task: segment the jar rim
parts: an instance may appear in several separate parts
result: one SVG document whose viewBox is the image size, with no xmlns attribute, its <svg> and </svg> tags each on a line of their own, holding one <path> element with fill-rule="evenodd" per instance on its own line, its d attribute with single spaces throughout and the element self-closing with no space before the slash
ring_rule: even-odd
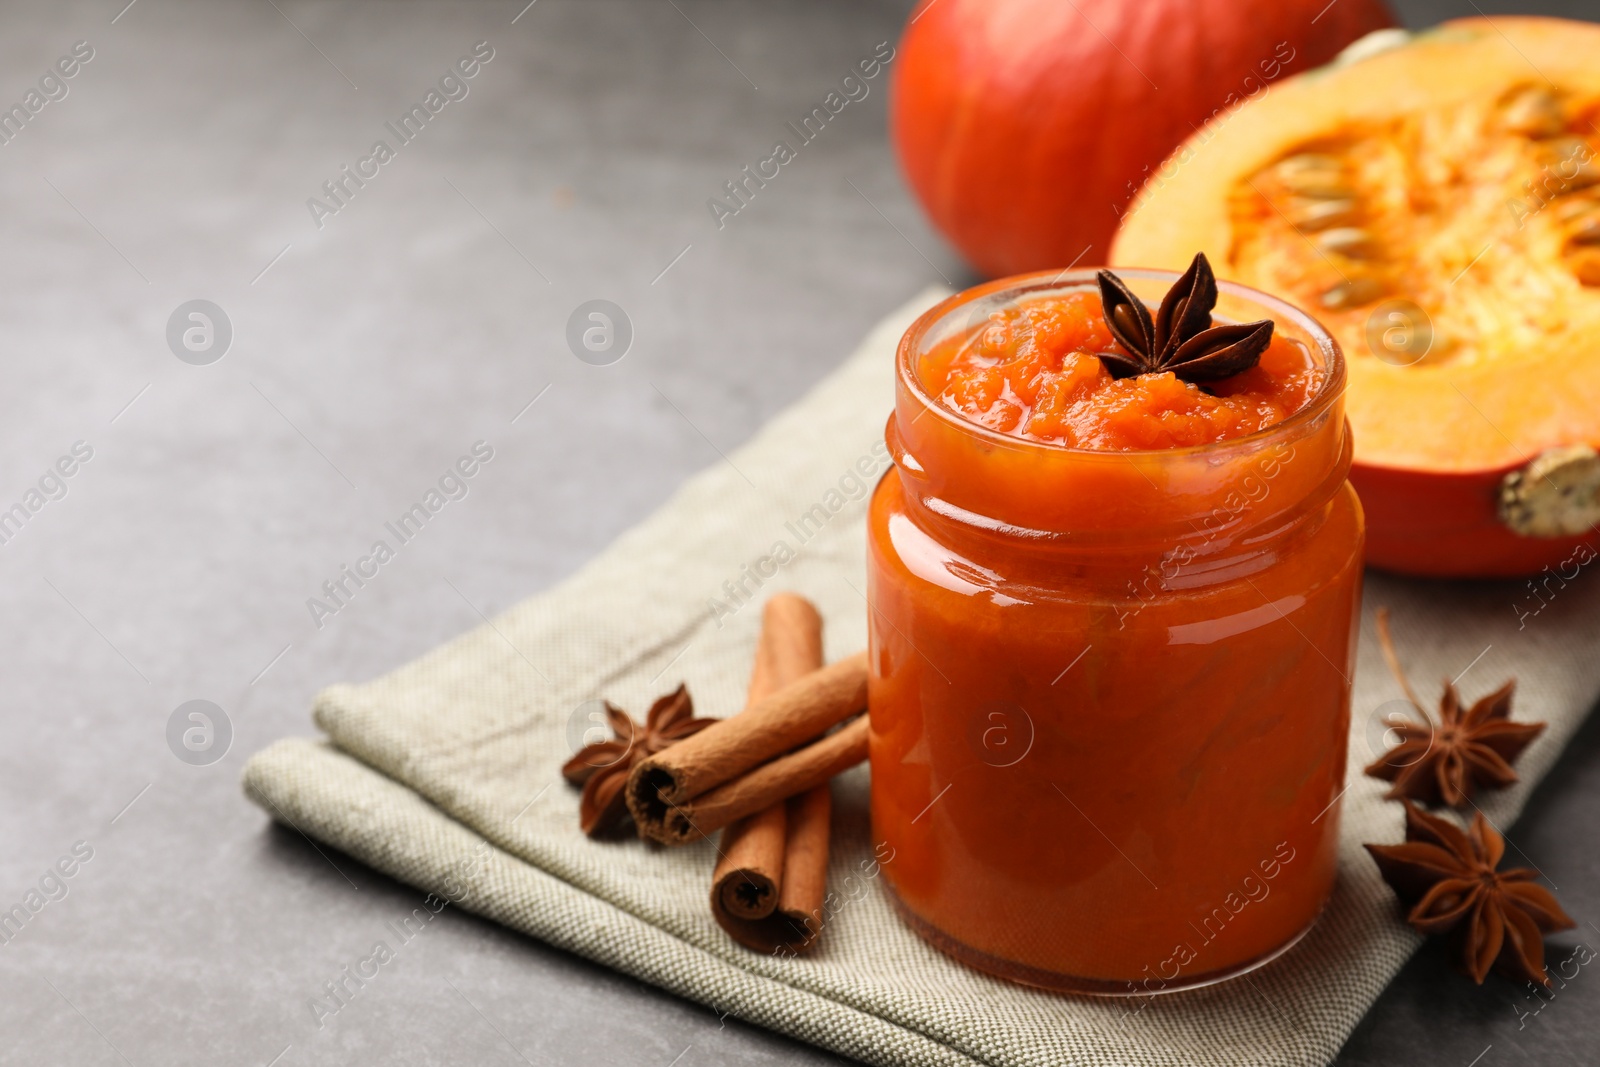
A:
<svg viewBox="0 0 1600 1067">
<path fill-rule="evenodd" d="M 1347 380 L 1346 365 L 1341 347 L 1328 329 L 1306 311 L 1274 295 L 1240 283 L 1218 279 L 1219 290 L 1260 306 L 1273 319 L 1287 321 L 1302 330 L 1316 345 L 1328 371 L 1323 381 L 1306 403 L 1283 420 L 1241 436 L 1200 444 L 1169 448 L 1112 450 L 1089 448 L 1009 434 L 986 427 L 954 411 L 927 390 L 912 363 L 927 332 L 955 310 L 986 297 L 1012 292 L 1018 297 L 1039 290 L 1065 291 L 1096 286 L 1099 266 L 1033 272 L 996 279 L 955 293 L 919 316 L 903 334 L 897 349 L 896 363 L 899 382 L 926 409 L 961 430 L 1004 448 L 1040 449 L 1053 454 L 1112 457 L 1159 456 L 1184 457 L 1240 447 L 1249 448 L 1275 437 L 1291 436 L 1303 424 L 1315 421 L 1341 396 Z M 1120 278 L 1175 283 L 1182 273 L 1160 268 L 1119 268 L 1115 271 Z"/>
</svg>

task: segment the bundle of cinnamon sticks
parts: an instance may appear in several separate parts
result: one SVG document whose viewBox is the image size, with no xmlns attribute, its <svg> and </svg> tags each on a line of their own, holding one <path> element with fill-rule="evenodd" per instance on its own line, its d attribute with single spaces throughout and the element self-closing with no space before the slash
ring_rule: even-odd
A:
<svg viewBox="0 0 1600 1067">
<path fill-rule="evenodd" d="M 823 667 L 822 619 L 808 600 L 782 592 L 767 600 L 745 710 L 635 765 L 628 781 L 627 802 L 643 836 L 677 845 L 723 830 L 710 891 L 714 918 L 736 941 L 761 951 L 804 951 L 820 935 L 829 851 L 832 777 L 867 758 L 866 702 L 867 664 L 865 653 Z"/>
<path fill-rule="evenodd" d="M 867 758 L 867 657 L 863 653 L 823 666 L 822 621 L 813 604 L 798 595 L 780 592 L 768 600 L 744 710 L 634 759 L 623 791 L 640 837 L 678 846 L 722 831 L 710 894 L 714 918 L 736 941 L 761 951 L 804 951 L 820 935 L 829 851 L 832 777 Z"/>
</svg>

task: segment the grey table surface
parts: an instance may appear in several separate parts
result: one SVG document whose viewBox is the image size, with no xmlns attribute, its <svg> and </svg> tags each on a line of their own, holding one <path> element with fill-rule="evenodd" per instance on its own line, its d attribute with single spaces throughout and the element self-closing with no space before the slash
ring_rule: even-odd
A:
<svg viewBox="0 0 1600 1067">
<path fill-rule="evenodd" d="M 903 23 L 908 3 L 677 1 L 328 4 L 108 0 L 0 6 L 0 101 L 18 101 L 81 40 L 92 53 L 0 152 L 0 396 L 0 506 L 51 497 L 0 550 L 0 906 L 42 885 L 52 898 L 0 952 L 0 1064 L 628 1063 L 655 1067 L 836 1060 L 462 914 L 450 913 L 322 1029 L 308 1004 L 417 894 L 269 822 L 239 794 L 242 761 L 279 736 L 308 733 L 311 696 L 326 683 L 376 676 L 562 578 L 830 370 L 879 316 L 930 282 L 973 280 L 917 213 L 886 146 L 883 78 L 720 230 L 705 202 Z M 1600 980 L 1580 977 L 1541 1007 L 1506 982 L 1472 990 L 1436 951 L 1423 951 L 1389 989 L 1345 1049 L 1342 1063 L 1593 1063 L 1600 1034 Z M 1514 831 L 1577 914 L 1600 914 L 1600 722 L 1582 733 Z M 468 491 L 331 617 L 314 620 L 306 604 L 478 440 L 495 451 Z M 306 206 L 481 41 L 493 52 L 419 134 L 330 214 Z M 603 367 L 577 360 L 564 339 L 573 310 L 595 298 L 619 304 L 635 333 L 625 359 Z M 233 735 L 222 759 L 200 766 L 176 759 L 167 729 L 177 707 L 196 698 L 219 706 Z M 221 308 L 233 336 L 219 360 L 221 332 L 171 348 L 167 328 L 182 303 L 203 297 Z M 1475 11 L 1476 3 L 1400 3 L 1410 25 Z M 75 849 L 91 857 L 59 882 L 46 873 Z M 93 454 L 60 480 L 47 475 L 75 447 Z M 1539 10 L 1594 18 L 1593 0 Z"/>
</svg>

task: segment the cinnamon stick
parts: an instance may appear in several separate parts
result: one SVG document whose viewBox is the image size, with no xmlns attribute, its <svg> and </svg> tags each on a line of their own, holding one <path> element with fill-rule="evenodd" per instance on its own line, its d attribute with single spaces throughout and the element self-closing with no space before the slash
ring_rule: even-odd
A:
<svg viewBox="0 0 1600 1067">
<path fill-rule="evenodd" d="M 777 908 L 785 866 L 788 830 L 787 807 L 780 802 L 729 826 L 724 832 L 719 848 L 719 858 L 713 874 L 711 897 L 713 915 L 722 926 L 738 937 L 733 924 L 740 920 L 759 920 L 770 916 Z"/>
<path fill-rule="evenodd" d="M 764 764 L 747 773 L 682 804 L 673 805 L 648 833 L 655 839 L 670 845 L 684 844 L 715 832 L 733 821 L 826 783 L 843 771 L 867 759 L 869 718 L 862 714 L 846 726 L 797 751 Z"/>
<path fill-rule="evenodd" d="M 795 953 L 808 949 L 820 935 L 827 871 L 831 814 L 831 786 L 824 784 L 766 810 L 783 813 L 787 834 L 784 850 L 784 871 L 774 906 L 764 917 L 743 918 L 715 910 L 719 924 L 741 944 L 764 953 L 785 949 Z"/>
<path fill-rule="evenodd" d="M 712 910 L 719 923 L 739 940 L 749 943 L 743 935 L 750 921 L 765 919 L 777 910 L 784 873 L 789 826 L 786 803 L 777 803 L 728 825 L 722 836 L 711 891 Z M 746 702 L 748 707 L 823 665 L 822 621 L 812 603 L 793 593 L 779 593 L 770 598 L 763 607 L 762 626 Z"/>
<path fill-rule="evenodd" d="M 678 844 L 725 826 L 730 821 L 817 785 L 852 764 L 844 760 L 856 750 L 829 737 L 816 740 L 833 726 L 866 707 L 867 657 L 865 651 L 807 674 L 747 708 L 634 765 L 627 785 L 627 804 L 643 836 Z M 740 803 L 722 808 L 721 822 L 692 828 L 688 833 L 668 831 L 668 814 L 762 766 L 770 760 L 787 765 L 782 770 L 789 777 L 776 780 L 770 773 L 761 782 L 761 801 L 750 804 L 751 790 L 742 790 Z M 782 760 L 773 759 L 802 745 L 808 746 Z M 859 731 L 863 752 L 854 761 L 864 758 L 864 727 Z"/>
<path fill-rule="evenodd" d="M 761 631 L 746 700 L 747 708 L 823 666 L 822 620 L 814 605 L 802 595 L 780 591 L 771 596 L 763 606 Z"/>
<path fill-rule="evenodd" d="M 762 949 L 771 952 L 780 943 L 798 951 L 809 948 L 821 931 L 830 841 L 832 799 L 831 784 L 824 783 L 786 802 L 788 830 L 784 878 L 775 915 L 783 925 L 779 932 L 786 935 L 783 941 Z"/>
</svg>

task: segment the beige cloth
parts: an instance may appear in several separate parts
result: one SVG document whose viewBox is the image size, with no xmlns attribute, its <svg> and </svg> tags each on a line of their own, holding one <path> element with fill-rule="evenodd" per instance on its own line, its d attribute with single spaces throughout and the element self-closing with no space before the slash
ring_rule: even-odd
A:
<svg viewBox="0 0 1600 1067">
<path fill-rule="evenodd" d="M 1401 695 L 1383 668 L 1370 619 L 1373 606 L 1387 604 L 1411 674 L 1425 695 L 1459 672 L 1469 699 L 1518 673 L 1516 717 L 1551 723 L 1521 761 L 1522 783 L 1483 804 L 1496 824 L 1507 826 L 1598 695 L 1600 610 L 1594 579 L 1581 577 L 1533 616 L 1523 583 L 1442 584 L 1369 577 L 1355 694 L 1339 888 L 1324 918 L 1293 951 L 1245 979 L 1143 1002 L 1062 997 L 1007 984 L 959 966 L 924 944 L 898 920 L 872 875 L 864 768 L 837 782 L 831 912 L 815 954 L 786 960 L 743 950 L 713 923 L 706 899 L 715 856 L 710 841 L 668 852 L 633 841 L 596 844 L 578 832 L 577 796 L 557 771 L 590 724 L 586 702 L 604 695 L 640 715 L 657 693 L 686 680 L 702 714 L 727 715 L 739 709 L 756 641 L 761 597 L 785 587 L 812 597 L 824 615 L 829 659 L 864 647 L 864 491 L 883 462 L 876 451 L 891 404 L 893 345 L 913 316 L 940 295 L 929 291 L 888 317 L 840 369 L 726 461 L 692 478 L 666 505 L 568 581 L 384 677 L 362 685 L 335 685 L 318 698 L 314 717 L 330 741 L 284 740 L 253 757 L 244 773 L 246 793 L 276 818 L 393 876 L 513 928 L 739 1017 L 873 1064 L 1325 1064 L 1416 945 L 1360 843 L 1401 838 L 1401 808 L 1380 798 L 1384 785 L 1359 774 L 1382 735 L 1370 727 L 1374 710 Z"/>
</svg>

